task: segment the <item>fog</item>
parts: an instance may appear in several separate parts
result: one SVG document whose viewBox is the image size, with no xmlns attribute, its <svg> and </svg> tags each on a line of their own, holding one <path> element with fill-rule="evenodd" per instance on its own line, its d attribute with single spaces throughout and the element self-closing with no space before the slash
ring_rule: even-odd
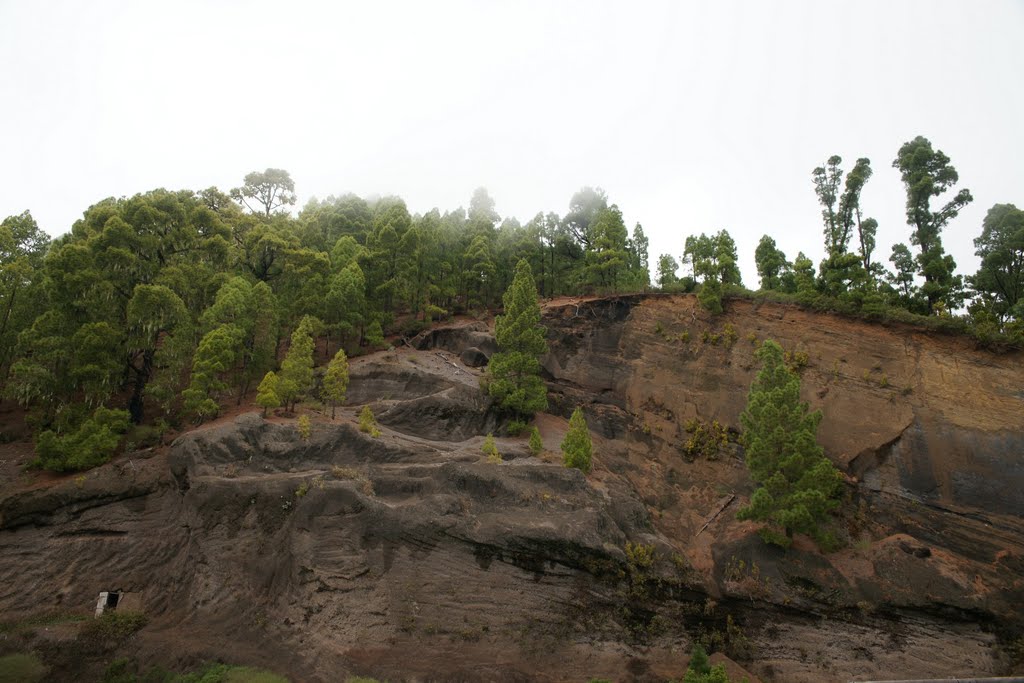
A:
<svg viewBox="0 0 1024 683">
<path fill-rule="evenodd" d="M 865 213 L 879 220 L 877 259 L 887 259 L 892 242 L 909 240 L 901 181 L 891 164 L 901 144 L 921 134 L 949 156 L 976 200 L 945 230 L 944 243 L 964 274 L 975 272 L 974 244 L 985 213 L 994 202 L 1024 204 L 1024 40 L 1024 2 L 906 2 L 508 3 L 5 2 L 0 11 L 0 217 L 29 209 L 51 236 L 64 233 L 88 206 L 105 197 L 129 195 L 155 188 L 234 188 L 250 170 L 286 168 L 296 182 L 300 206 L 311 197 L 347 193 L 401 195 L 413 212 L 466 206 L 475 187 L 486 186 L 502 215 L 526 221 L 539 211 L 566 213 L 571 195 L 584 185 L 601 186 L 622 210 L 629 226 L 640 221 L 651 240 L 651 262 L 663 251 L 680 257 L 686 235 L 727 228 L 738 243 L 745 285 L 757 287 L 752 252 L 762 233 L 771 234 L 791 260 L 802 249 L 816 262 L 823 256 L 820 213 L 811 182 L 811 169 L 838 153 L 848 170 L 858 157 L 870 157 L 875 172 L 861 196 Z"/>
</svg>

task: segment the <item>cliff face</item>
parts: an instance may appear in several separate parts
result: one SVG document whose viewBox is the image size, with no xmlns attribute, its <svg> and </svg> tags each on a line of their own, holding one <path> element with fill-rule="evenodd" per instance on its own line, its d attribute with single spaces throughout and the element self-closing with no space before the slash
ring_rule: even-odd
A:
<svg viewBox="0 0 1024 683">
<path fill-rule="evenodd" d="M 133 455 L 80 477 L 5 494 L 0 503 L 0 610 L 10 622 L 54 611 L 90 611 L 100 590 L 124 590 L 136 595 L 151 621 L 131 645 L 131 654 L 164 664 L 214 658 L 261 665 L 305 681 L 338 680 L 347 671 L 396 680 L 660 680 L 680 675 L 691 643 L 700 640 L 740 661 L 762 680 L 805 681 L 1003 673 L 1010 664 L 1001 646 L 1024 626 L 1024 368 L 1021 356 L 978 352 L 961 340 L 809 313 L 783 305 L 730 302 L 724 315 L 711 318 L 688 296 L 596 299 L 545 309 L 551 351 L 543 362 L 556 415 L 583 405 L 595 438 L 595 470 L 589 477 L 561 467 L 556 454 L 566 420 L 548 414 L 537 419 L 549 454 L 531 458 L 523 438 L 498 438 L 504 464 L 486 464 L 480 451 L 483 436 L 504 426 L 479 391 L 475 358 L 491 353 L 493 342 L 479 325 L 436 330 L 411 348 L 353 361 L 349 405 L 335 421 L 320 419 L 305 442 L 290 421 L 244 414 L 184 435 L 164 452 Z M 716 420 L 734 431 L 756 369 L 755 345 L 768 337 L 782 344 L 802 371 L 804 399 L 824 413 L 818 439 L 848 478 L 838 530 L 848 547 L 824 556 L 803 538 L 786 554 L 762 544 L 753 524 L 734 521 L 751 485 L 735 443 L 710 458 L 687 456 L 688 422 Z M 360 405 L 372 404 L 384 435 L 375 439 L 354 428 Z M 651 562 L 640 553 L 629 543 L 653 549 Z"/>
</svg>

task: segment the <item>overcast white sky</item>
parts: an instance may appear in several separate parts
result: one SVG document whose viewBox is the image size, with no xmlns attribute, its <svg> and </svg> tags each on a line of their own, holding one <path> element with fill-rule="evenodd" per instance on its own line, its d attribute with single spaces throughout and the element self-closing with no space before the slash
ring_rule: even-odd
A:
<svg viewBox="0 0 1024 683">
<path fill-rule="evenodd" d="M 875 174 L 863 193 L 862 206 L 880 221 L 878 258 L 887 259 L 892 242 L 908 240 L 902 185 L 891 163 L 901 143 L 923 134 L 950 157 L 976 201 L 947 228 L 944 240 L 965 274 L 976 270 L 972 241 L 992 203 L 1024 203 L 1024 1 L 918 2 L 445 2 L 54 2 L 43 0 L 0 0 L 0 217 L 29 209 L 49 234 L 63 234 L 88 206 L 107 196 L 124 196 L 156 188 L 232 188 L 250 171 L 284 167 L 296 181 L 300 201 L 346 192 L 401 195 L 413 212 L 467 206 L 474 187 L 487 186 L 501 215 L 527 220 L 539 211 L 565 213 L 571 194 L 584 185 L 601 186 L 622 210 L 629 225 L 640 220 L 651 239 L 651 258 L 664 251 L 680 256 L 685 235 L 727 228 L 738 242 L 745 285 L 757 287 L 752 252 L 762 233 L 772 234 L 790 259 L 802 248 L 817 262 L 823 252 L 820 219 L 809 172 L 836 153 L 848 170 L 860 155 L 871 158 Z"/>
</svg>

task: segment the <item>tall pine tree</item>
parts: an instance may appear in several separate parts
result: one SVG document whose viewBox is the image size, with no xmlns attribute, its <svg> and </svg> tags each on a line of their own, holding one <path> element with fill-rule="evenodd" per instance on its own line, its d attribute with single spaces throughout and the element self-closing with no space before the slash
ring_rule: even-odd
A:
<svg viewBox="0 0 1024 683">
<path fill-rule="evenodd" d="M 503 296 L 504 315 L 497 317 L 495 325 L 497 343 L 500 350 L 491 357 L 488 367 L 488 392 L 498 403 L 500 407 L 521 416 L 527 416 L 547 408 L 546 386 L 540 377 L 539 357 L 547 350 L 544 328 L 540 324 L 540 311 L 534 279 L 528 262 L 523 258 L 517 264 L 513 281 Z"/>
<path fill-rule="evenodd" d="M 752 478 L 758 485 L 748 506 L 740 510 L 737 518 L 768 522 L 760 533 L 766 541 L 785 547 L 789 547 L 794 531 L 810 535 L 820 542 L 827 538 L 820 527 L 830 512 L 836 508 L 841 476 L 816 441 L 816 431 L 821 419 L 821 412 L 809 412 L 807 404 L 800 401 L 800 377 L 786 366 L 782 348 L 772 340 L 766 340 L 756 355 L 763 365 L 749 391 L 747 408 L 740 416 L 743 432 L 740 440 L 746 450 L 745 459 Z"/>
</svg>

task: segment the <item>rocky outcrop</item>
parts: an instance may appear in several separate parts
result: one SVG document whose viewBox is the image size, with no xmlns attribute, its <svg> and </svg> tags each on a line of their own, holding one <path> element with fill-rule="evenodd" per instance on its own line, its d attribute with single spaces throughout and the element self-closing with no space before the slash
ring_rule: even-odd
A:
<svg viewBox="0 0 1024 683">
<path fill-rule="evenodd" d="M 478 389 L 482 370 L 460 359 L 471 349 L 493 351 L 493 339 L 482 325 L 434 330 L 418 339 L 419 350 L 395 350 L 352 361 L 348 403 L 334 421 L 318 417 L 307 441 L 290 421 L 245 414 L 185 434 L 166 450 L 131 455 L 87 474 L 0 495 L 0 610 L 8 622 L 92 608 L 99 590 L 123 590 L 138 596 L 151 622 L 131 645 L 130 655 L 165 664 L 218 658 L 270 668 L 304 681 L 334 681 L 351 672 L 391 680 L 663 680 L 681 675 L 688 651 L 697 640 L 728 654 L 764 681 L 840 681 L 862 678 L 999 674 L 1011 666 L 1001 647 L 1024 626 L 1024 526 L 1022 520 L 1024 409 L 1022 356 L 985 353 L 958 339 L 810 313 L 788 306 L 731 300 L 724 315 L 711 318 L 689 296 L 636 296 L 575 302 L 545 310 L 550 352 L 543 361 L 553 412 L 537 418 L 546 449 L 556 452 L 572 408 L 583 405 L 595 439 L 595 470 L 588 476 L 562 467 L 558 455 L 530 456 L 524 437 L 503 439 L 503 420 Z M 847 547 L 826 555 L 802 538 L 786 553 L 762 544 L 754 524 L 734 520 L 752 487 L 735 442 L 707 459 L 684 448 L 695 423 L 717 420 L 734 434 L 755 367 L 754 346 L 766 337 L 779 341 L 802 372 L 804 398 L 824 414 L 819 436 L 829 456 L 849 475 L 843 512 L 835 529 Z M 378 439 L 358 431 L 354 418 L 363 404 L 371 405 L 383 432 Z M 503 464 L 488 464 L 479 448 L 487 432 L 497 433 Z M 99 659 L 80 670 L 99 672 Z"/>
<path fill-rule="evenodd" d="M 949 629 L 949 642 L 968 640 L 989 653 L 996 631 L 1005 637 L 1022 629 L 1018 605 L 1023 604 L 1024 501 L 1024 354 L 997 354 L 975 349 L 969 341 L 901 326 L 884 326 L 805 311 L 792 306 L 739 300 L 728 302 L 724 316 L 709 316 L 691 296 L 656 296 L 587 301 L 551 309 L 545 318 L 551 351 L 543 363 L 562 412 L 582 403 L 593 424 L 615 440 L 606 451 L 611 467 L 622 473 L 655 511 L 654 525 L 693 565 L 713 571 L 723 596 L 745 595 L 830 616 L 850 610 L 859 625 L 883 615 L 894 624 L 921 623 L 931 632 Z M 803 399 L 824 414 L 818 436 L 827 453 L 849 477 L 846 510 L 836 530 L 851 547 L 831 555 L 772 552 L 727 513 L 699 533 L 725 487 L 742 494 L 750 489 L 733 451 L 725 449 L 719 462 L 691 462 L 682 448 L 689 423 L 718 421 L 736 433 L 747 390 L 758 368 L 753 354 L 760 342 L 770 337 L 782 345 L 801 374 Z M 783 680 L 823 680 L 806 662 L 809 657 L 774 659 L 780 641 L 770 628 L 758 644 L 761 676 Z M 986 664 L 956 648 L 945 650 L 936 642 L 928 665 L 888 669 L 907 676 L 964 673 L 964 656 L 975 674 L 1000 670 L 997 656 Z M 836 681 L 866 670 L 829 647 L 820 654 Z M 918 646 L 933 637 L 914 637 Z"/>
</svg>

